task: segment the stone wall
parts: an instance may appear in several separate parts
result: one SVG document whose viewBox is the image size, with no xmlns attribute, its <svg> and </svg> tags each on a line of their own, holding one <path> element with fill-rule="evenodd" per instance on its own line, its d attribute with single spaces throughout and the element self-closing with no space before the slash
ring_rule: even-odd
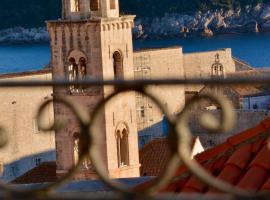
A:
<svg viewBox="0 0 270 200">
<path fill-rule="evenodd" d="M 71 63 L 69 62 L 70 58 L 74 58 L 77 64 L 81 57 L 85 58 L 86 77 L 91 78 L 95 78 L 105 80 L 112 80 L 120 77 L 126 80 L 134 79 L 133 62 L 132 28 L 134 16 L 122 16 L 118 18 L 92 18 L 88 21 L 69 22 L 63 21 L 52 21 L 48 22 L 48 29 L 50 34 L 51 42 L 53 74 L 53 79 L 64 78 L 70 78 L 68 71 Z M 101 119 L 95 134 L 101 135 L 102 141 L 100 155 L 111 177 L 115 178 L 132 177 L 139 176 L 139 164 L 135 98 L 134 91 L 117 96 L 100 111 Z M 55 119 L 62 119 L 64 116 L 69 122 L 65 130 L 61 130 L 56 134 L 57 154 L 57 174 L 61 176 L 77 163 L 74 156 L 74 135 L 80 133 L 80 128 L 74 116 L 65 106 L 54 103 Z M 91 115 L 97 104 L 112 93 L 114 88 L 109 86 L 103 87 L 90 86 L 81 91 L 74 92 L 67 88 L 54 87 L 54 95 L 59 96 L 64 96 L 73 100 L 84 106 Z M 117 128 L 119 124 L 125 124 L 128 128 L 128 152 L 129 166 L 121 167 L 118 162 L 120 158 L 117 143 Z M 97 178 L 89 163 L 90 170 L 83 169 L 75 175 L 74 179 L 86 179 Z M 116 55 L 120 58 L 116 61 Z"/>
<path fill-rule="evenodd" d="M 180 78 L 184 76 L 182 47 L 171 47 L 173 48 L 156 49 L 152 49 L 134 52 L 134 63 L 135 79 L 161 79 Z M 161 103 L 164 108 L 172 115 L 173 115 L 183 108 L 185 104 L 185 95 L 183 86 L 151 86 L 146 90 L 152 95 L 156 96 Z M 142 106 L 147 107 L 152 106 L 152 119 L 141 128 L 145 128 L 154 124 L 162 120 L 163 115 L 157 107 L 152 101 L 148 102 L 142 101 L 137 99 L 137 109 Z M 136 75 L 141 72 L 141 70 L 142 75 Z M 148 76 L 145 76 L 145 73 L 148 73 Z M 142 116 L 136 115 L 140 118 Z"/>
<path fill-rule="evenodd" d="M 269 116 L 267 112 L 254 112 L 236 111 L 236 119 L 234 128 L 230 131 L 225 133 L 211 134 L 207 134 L 206 130 L 203 129 L 200 125 L 198 121 L 199 117 L 202 113 L 207 111 L 201 111 L 197 110 L 196 111 L 192 111 L 192 114 L 190 120 L 190 125 L 192 132 L 195 136 L 199 136 L 200 140 L 202 144 L 205 149 L 211 148 L 215 146 L 224 142 L 228 138 L 232 136 L 240 133 L 250 128 L 254 127 Z M 219 109 L 214 111 L 208 111 L 212 113 L 218 120 L 220 117 L 220 113 Z"/>
<path fill-rule="evenodd" d="M 215 62 L 215 54 L 219 54 L 220 59 L 220 63 L 224 66 L 224 70 L 225 74 L 235 72 L 235 63 L 232 57 L 232 54 L 231 49 L 223 49 L 221 50 L 204 52 L 184 54 L 183 59 L 184 57 L 184 67 L 185 77 L 188 78 L 207 78 L 211 76 L 211 67 Z M 201 85 L 193 86 L 189 85 L 187 86 L 186 87 L 186 91 L 197 91 L 197 92 L 201 90 L 203 86 Z"/>
<path fill-rule="evenodd" d="M 47 99 L 52 97 L 52 87 L 19 88 L 17 87 L 14 88 L 0 88 L 0 96 L 1 102 L 0 109 L 1 115 L 0 120 L 0 124 L 4 129 L 8 137 L 8 143 L 4 148 L 0 150 L 0 161 L 4 166 L 2 179 L 5 181 L 9 181 L 21 175 L 36 166 L 39 162 L 50 161 L 55 161 L 55 139 L 54 132 L 47 132 L 45 133 L 38 130 L 36 116 L 39 105 Z M 27 73 L 5 76 L 1 74 L 0 78 L 2 80 L 18 81 L 37 80 L 51 80 L 51 73 L 46 71 L 45 72 Z M 53 114 L 53 108 L 51 104 L 46 110 L 43 116 L 44 122 L 53 122 L 54 119 Z"/>
</svg>

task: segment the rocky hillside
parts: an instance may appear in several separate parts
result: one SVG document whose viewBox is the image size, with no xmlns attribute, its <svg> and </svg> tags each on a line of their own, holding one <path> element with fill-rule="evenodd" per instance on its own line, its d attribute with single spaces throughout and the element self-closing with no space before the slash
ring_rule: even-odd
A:
<svg viewBox="0 0 270 200">
<path fill-rule="evenodd" d="M 239 5 L 243 6 L 248 5 L 254 5 L 259 2 L 265 3 L 270 2 L 270 0 L 176 0 L 131 0 L 120 0 L 121 10 L 124 13 L 128 13 L 135 14 L 139 17 L 162 17 L 165 13 L 192 14 L 196 11 L 200 11 L 204 12 L 208 10 L 213 10 L 217 8 L 223 7 L 225 8 L 229 6 L 233 3 L 233 6 L 236 7 Z M 1 0 L 0 13 L 0 17 L 1 21 L 0 25 L 0 29 L 8 28 L 16 26 L 31 27 L 37 27 L 44 26 L 44 20 L 49 19 L 56 19 L 60 17 L 61 9 L 61 0 Z"/>
<path fill-rule="evenodd" d="M 243 7 L 238 7 L 231 9 L 218 8 L 214 10 L 209 10 L 205 12 L 197 11 L 191 14 L 187 14 L 175 13 L 166 14 L 161 17 L 138 17 L 136 21 L 136 26 L 134 32 L 138 38 L 155 37 L 186 37 L 186 36 L 202 34 L 202 35 L 207 37 L 212 36 L 215 34 L 230 34 L 252 32 L 270 32 L 270 3 L 265 4 L 259 3 L 255 5 L 247 5 Z"/>
<path fill-rule="evenodd" d="M 135 37 L 140 38 L 179 37 L 183 37 L 201 34 L 205 36 L 211 36 L 215 34 L 251 32 L 259 32 L 270 31 L 270 0 L 176 0 L 159 0 L 157 4 L 155 0 L 120 0 L 121 8 L 121 13 L 128 13 L 137 15 L 134 32 Z M 19 41 L 47 41 L 48 37 L 46 31 L 44 21 L 50 19 L 56 19 L 60 17 L 61 9 L 61 0 L 1 0 L 0 13 L 1 22 L 0 25 L 0 42 Z"/>
</svg>

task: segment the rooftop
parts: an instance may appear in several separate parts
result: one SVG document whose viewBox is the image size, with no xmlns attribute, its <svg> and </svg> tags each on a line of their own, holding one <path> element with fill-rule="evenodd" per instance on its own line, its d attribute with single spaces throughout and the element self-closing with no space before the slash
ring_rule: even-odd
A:
<svg viewBox="0 0 270 200">
<path fill-rule="evenodd" d="M 235 136 L 228 138 L 226 142 L 195 156 L 195 158 L 199 164 L 205 168 L 213 176 L 240 188 L 251 191 L 266 191 L 270 190 L 270 158 L 269 154 L 270 152 L 268 142 L 270 131 L 270 118 L 268 118 L 255 127 L 245 131 Z M 206 185 L 198 180 L 195 176 L 190 173 L 186 167 L 180 167 L 176 175 L 177 179 L 173 182 L 164 190 L 165 192 L 188 193 L 218 193 L 214 189 L 210 188 Z"/>
<path fill-rule="evenodd" d="M 0 79 L 10 78 L 23 77 L 27 76 L 40 75 L 52 73 L 51 69 L 49 68 L 47 68 L 45 69 L 33 71 L 28 71 L 22 72 L 12 73 L 0 74 Z"/>
</svg>

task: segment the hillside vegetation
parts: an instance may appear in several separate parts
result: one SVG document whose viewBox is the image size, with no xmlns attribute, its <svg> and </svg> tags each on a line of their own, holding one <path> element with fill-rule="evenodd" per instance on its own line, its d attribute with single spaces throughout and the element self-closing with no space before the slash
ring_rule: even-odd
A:
<svg viewBox="0 0 270 200">
<path fill-rule="evenodd" d="M 48 19 L 56 19 L 60 17 L 61 11 L 61 0 L 1 0 L 0 13 L 0 17 L 1 21 L 0 25 L 0 29 L 10 28 L 15 26 L 32 27 L 40 27 L 44 26 L 44 21 Z M 226 5 L 231 5 L 231 3 L 227 3 L 227 0 L 120 0 L 121 8 L 121 12 L 126 13 L 135 14 L 139 17 L 160 17 L 167 13 L 191 13 L 199 10 L 204 11 L 218 8 L 219 7 L 226 7 Z M 239 5 L 244 6 L 248 4 L 255 4 L 259 2 L 268 3 L 270 0 L 240 0 L 232 2 L 234 7 Z M 228 0 L 229 2 L 233 0 Z"/>
</svg>

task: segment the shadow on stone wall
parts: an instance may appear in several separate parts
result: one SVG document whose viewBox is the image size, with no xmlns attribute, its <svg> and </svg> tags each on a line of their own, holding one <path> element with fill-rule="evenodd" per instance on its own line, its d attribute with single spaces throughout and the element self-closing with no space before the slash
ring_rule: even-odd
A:
<svg viewBox="0 0 270 200">
<path fill-rule="evenodd" d="M 5 182 L 9 182 L 13 180 L 27 172 L 32 169 L 38 166 L 42 163 L 45 162 L 56 161 L 56 155 L 55 151 L 46 151 L 48 152 L 43 152 L 38 154 L 34 154 L 26 157 L 24 157 L 11 163 L 5 164 L 4 164 L 2 176 L 1 175 L 0 180 Z"/>
</svg>

